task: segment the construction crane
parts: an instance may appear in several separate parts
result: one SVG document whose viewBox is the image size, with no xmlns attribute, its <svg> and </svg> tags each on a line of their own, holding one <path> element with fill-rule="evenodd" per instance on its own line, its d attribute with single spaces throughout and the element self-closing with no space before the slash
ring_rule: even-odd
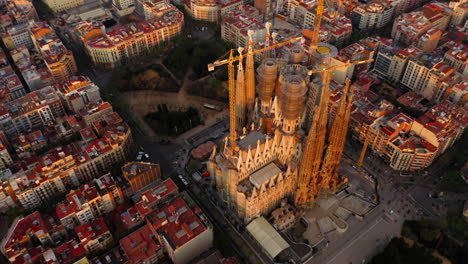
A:
<svg viewBox="0 0 468 264">
<path fill-rule="evenodd" d="M 235 49 L 231 49 L 218 59 L 214 62 L 208 65 L 208 71 L 213 71 L 217 67 L 228 64 L 228 75 L 229 97 L 229 104 L 230 126 L 230 142 L 233 149 L 236 149 L 236 137 L 237 139 L 236 130 L 236 117 L 235 110 L 236 106 L 235 97 L 235 91 L 234 68 L 234 62 L 238 62 L 241 56 L 233 56 Z M 302 40 L 302 37 L 295 37 L 283 42 L 282 42 L 266 47 L 253 51 L 252 54 L 253 55 L 281 47 L 294 42 Z M 229 56 L 228 59 L 224 57 Z"/>
<path fill-rule="evenodd" d="M 320 29 L 322 18 L 324 11 L 324 0 L 318 0 L 318 3 L 314 20 L 314 29 L 312 33 L 311 40 L 309 47 L 310 54 L 309 55 L 309 65 L 313 65 L 315 56 L 315 52 L 314 52 L 317 48 L 320 41 Z"/>
<path fill-rule="evenodd" d="M 239 56 L 231 57 L 224 59 L 231 51 L 228 51 L 214 62 L 210 64 L 208 64 L 208 71 L 212 71 L 217 67 L 226 64 L 238 61 L 239 60 Z M 298 37 L 295 37 L 280 43 L 274 44 L 268 47 L 266 47 L 259 49 L 253 51 L 253 55 L 264 52 L 268 50 L 275 49 L 289 44 L 295 42 L 302 40 L 302 36 Z M 233 53 L 236 49 L 232 49 Z"/>
<path fill-rule="evenodd" d="M 312 70 L 308 71 L 308 74 L 309 76 L 315 73 L 318 73 L 327 71 L 331 72 L 332 71 L 340 68 L 347 67 L 355 65 L 365 64 L 375 61 L 372 59 L 367 59 L 369 60 L 357 61 L 347 62 L 342 64 L 333 66 L 326 68 L 316 70 Z"/>
<path fill-rule="evenodd" d="M 353 65 L 357 65 L 369 63 L 375 61 L 372 59 L 368 59 L 370 60 L 357 61 L 344 63 L 344 64 L 334 66 L 327 68 L 316 70 L 310 70 L 308 73 L 309 76 L 315 73 L 324 72 L 332 73 L 331 72 L 331 71 L 344 67 L 348 67 Z M 357 166 L 361 167 L 362 166 L 365 155 L 369 142 L 369 138 L 366 133 L 366 138 L 364 144 Z M 326 78 L 324 86 L 328 87 L 329 83 L 328 77 L 329 79 L 331 75 L 332 74 L 327 74 L 328 78 Z"/>
<path fill-rule="evenodd" d="M 369 143 L 369 138 L 366 132 L 365 140 L 361 151 L 361 153 L 359 159 L 357 163 L 358 168 L 363 166 L 363 164 L 365 156 Z"/>
</svg>

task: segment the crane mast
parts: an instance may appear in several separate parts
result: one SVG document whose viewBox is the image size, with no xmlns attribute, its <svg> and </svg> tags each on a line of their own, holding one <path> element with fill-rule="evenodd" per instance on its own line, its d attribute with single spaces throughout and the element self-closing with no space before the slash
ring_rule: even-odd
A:
<svg viewBox="0 0 468 264">
<path fill-rule="evenodd" d="M 233 54 L 234 50 L 232 48 L 229 53 L 228 74 L 229 97 L 229 108 L 230 130 L 230 141 L 231 145 L 235 150 L 236 146 L 236 123 L 235 106 L 236 108 L 235 101 L 235 86 L 234 73 Z"/>
<path fill-rule="evenodd" d="M 320 29 L 322 18 L 324 11 L 324 0 L 318 0 L 318 3 L 314 20 L 314 29 L 312 33 L 311 41 L 309 47 L 309 51 L 310 51 L 308 60 L 309 64 L 309 65 L 313 65 L 315 56 L 315 51 L 320 41 Z"/>
<path fill-rule="evenodd" d="M 366 133 L 365 141 L 363 145 L 359 159 L 357 165 L 358 167 L 362 167 L 364 162 L 365 155 L 369 144 L 369 138 Z"/>
</svg>

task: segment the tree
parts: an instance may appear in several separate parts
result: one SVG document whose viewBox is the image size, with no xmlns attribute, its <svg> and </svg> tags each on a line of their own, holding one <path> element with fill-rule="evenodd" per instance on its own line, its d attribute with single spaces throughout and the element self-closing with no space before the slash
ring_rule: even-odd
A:
<svg viewBox="0 0 468 264">
<path fill-rule="evenodd" d="M 426 242 L 433 242 L 440 237 L 441 233 L 439 229 L 435 229 L 423 228 L 420 234 L 421 239 L 422 239 Z"/>
<path fill-rule="evenodd" d="M 431 255 L 431 251 L 427 249 L 416 244 L 410 247 L 402 238 L 393 238 L 387 246 L 384 251 L 378 254 L 371 260 L 370 264 L 409 264 L 407 263 L 416 264 L 439 264 L 443 262 L 440 259 Z"/>
<path fill-rule="evenodd" d="M 462 179 L 462 175 L 460 171 L 450 171 L 443 176 L 441 183 L 443 188 L 447 190 L 455 192 L 459 192 L 462 191 L 465 184 L 464 180 Z"/>
<path fill-rule="evenodd" d="M 361 32 L 358 28 L 353 28 L 353 29 L 352 33 L 351 38 L 353 42 L 357 42 L 363 38 L 363 34 Z"/>
</svg>

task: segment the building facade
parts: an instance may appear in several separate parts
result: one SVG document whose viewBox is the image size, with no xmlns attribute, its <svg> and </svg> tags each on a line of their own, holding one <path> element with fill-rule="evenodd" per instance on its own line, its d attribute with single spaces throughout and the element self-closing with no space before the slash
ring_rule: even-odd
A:
<svg viewBox="0 0 468 264">
<path fill-rule="evenodd" d="M 51 73 L 55 82 L 63 82 L 77 73 L 77 66 L 72 51 L 68 50 L 57 36 L 52 28 L 46 22 L 38 22 L 31 28 L 31 32 L 34 44 L 37 50 L 41 53 L 47 67 Z"/>
<path fill-rule="evenodd" d="M 83 5 L 85 3 L 84 0 L 44 0 L 44 3 L 55 12 L 58 12 L 65 11 L 72 8 Z"/>
<path fill-rule="evenodd" d="M 380 1 L 378 2 L 372 2 L 356 7 L 353 11 L 351 20 L 356 27 L 363 30 L 367 30 L 377 28 L 381 28 L 387 25 L 393 19 L 394 6 L 388 2 L 384 1 Z"/>
<path fill-rule="evenodd" d="M 141 190 L 151 184 L 160 180 L 161 180 L 161 176 L 160 165 L 156 164 L 144 162 L 131 162 L 126 164 L 122 167 L 122 171 L 123 175 L 130 185 L 133 193 L 135 193 Z"/>
<path fill-rule="evenodd" d="M 102 37 L 86 42 L 85 46 L 94 64 L 106 67 L 115 67 L 147 53 L 150 49 L 157 46 L 160 42 L 169 40 L 177 35 L 181 32 L 184 22 L 183 13 L 173 6 L 166 10 L 160 17 L 145 21 L 127 28 L 122 26 L 115 29 Z"/>
</svg>

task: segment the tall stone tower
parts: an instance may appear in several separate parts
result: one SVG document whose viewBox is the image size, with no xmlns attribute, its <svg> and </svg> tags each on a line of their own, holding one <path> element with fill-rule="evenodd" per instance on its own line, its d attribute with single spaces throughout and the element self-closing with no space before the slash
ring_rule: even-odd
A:
<svg viewBox="0 0 468 264">
<path fill-rule="evenodd" d="M 246 111 L 248 123 L 252 121 L 251 118 L 252 118 L 255 100 L 255 76 L 254 61 L 254 57 L 252 53 L 253 51 L 253 41 L 252 36 L 254 32 L 251 30 L 248 31 L 249 41 L 247 54 L 246 65 L 246 82 L 245 86 L 246 102 Z"/>
<path fill-rule="evenodd" d="M 343 92 L 343 96 L 339 105 L 337 113 L 332 123 L 328 124 L 328 113 L 329 91 L 325 89 L 322 90 L 319 104 L 315 113 L 312 126 L 306 140 L 305 146 L 301 161 L 297 186 L 297 190 L 295 193 L 295 205 L 299 207 L 310 207 L 321 191 L 327 191 L 332 192 L 348 180 L 338 174 L 339 165 L 344 147 L 349 120 L 351 106 L 353 93 L 348 94 L 350 83 L 348 81 Z M 323 78 L 324 82 L 324 87 L 328 87 L 330 79 L 330 72 L 324 72 Z"/>
<path fill-rule="evenodd" d="M 235 98 L 236 102 L 236 123 L 239 137 L 232 142 L 226 140 L 219 151 L 214 150 L 207 164 L 208 171 L 213 176 L 218 195 L 230 210 L 246 223 L 259 216 L 266 215 L 279 205 L 282 199 L 287 198 L 299 207 L 308 207 L 322 190 L 333 192 L 347 181 L 338 174 L 339 162 L 344 145 L 350 111 L 352 92 L 349 92 L 349 82 L 345 89 L 334 120 L 329 120 L 328 111 L 330 72 L 325 70 L 318 85 L 311 85 L 306 64 L 308 60 L 302 46 L 291 46 L 287 54 L 279 53 L 279 58 L 274 50 L 265 54 L 272 57 L 264 59 L 257 70 L 256 79 L 253 62 L 253 45 L 250 41 L 246 56 L 246 69 L 244 74 L 242 49 L 238 49 L 240 57 L 237 74 Z M 314 113 L 310 117 L 310 129 L 304 129 L 308 109 Z M 308 98 L 313 95 L 317 100 Z M 256 91 L 260 97 L 255 97 Z"/>
<path fill-rule="evenodd" d="M 245 83 L 245 79 L 243 67 L 243 55 L 242 53 L 244 49 L 240 47 L 238 50 L 240 59 L 239 60 L 237 75 L 236 86 L 235 98 L 236 106 L 236 126 L 237 132 L 236 130 L 237 135 L 242 135 L 242 131 L 246 124 L 246 113 L 247 107 L 246 102 Z"/>
</svg>

